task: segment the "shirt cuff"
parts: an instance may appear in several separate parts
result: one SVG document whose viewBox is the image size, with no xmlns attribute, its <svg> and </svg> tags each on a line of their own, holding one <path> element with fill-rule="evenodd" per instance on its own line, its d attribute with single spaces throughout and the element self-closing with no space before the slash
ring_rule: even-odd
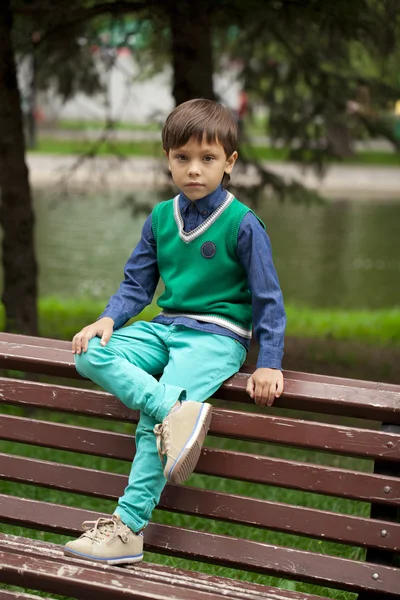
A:
<svg viewBox="0 0 400 600">
<path fill-rule="evenodd" d="M 259 368 L 268 368 L 282 370 L 282 366 L 283 350 L 279 348 L 269 348 L 265 349 L 260 349 L 258 356 L 256 367 Z"/>
<path fill-rule="evenodd" d="M 118 315 L 117 313 L 112 311 L 112 310 L 107 309 L 103 311 L 103 312 L 98 318 L 97 320 L 100 320 L 102 318 L 107 317 L 111 318 L 114 322 L 114 327 L 112 328 L 116 329 L 122 325 L 118 325 L 117 319 L 118 321 Z"/>
</svg>

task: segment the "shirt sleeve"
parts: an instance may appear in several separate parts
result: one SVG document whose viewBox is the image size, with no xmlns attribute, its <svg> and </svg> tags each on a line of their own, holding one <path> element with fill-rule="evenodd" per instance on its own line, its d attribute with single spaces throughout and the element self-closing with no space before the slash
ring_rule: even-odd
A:
<svg viewBox="0 0 400 600">
<path fill-rule="evenodd" d="M 252 296 L 254 334 L 259 344 L 259 351 L 257 363 L 257 368 L 269 368 L 282 369 L 282 363 L 286 318 L 281 289 L 273 261 L 270 239 L 258 220 L 252 212 L 248 212 L 243 219 L 238 233 L 237 254 L 240 262 L 247 272 L 249 286 Z"/>
<path fill-rule="evenodd" d="M 160 277 L 158 267 L 157 259 L 156 244 L 152 230 L 152 215 L 149 215 L 144 224 L 141 235 L 141 239 L 132 253 L 125 266 L 124 273 L 124 279 L 121 283 L 118 290 L 109 300 L 105 309 L 99 318 L 106 317 L 111 317 L 114 321 L 114 330 L 123 326 L 128 320 L 141 312 L 145 307 L 151 303 Z"/>
</svg>

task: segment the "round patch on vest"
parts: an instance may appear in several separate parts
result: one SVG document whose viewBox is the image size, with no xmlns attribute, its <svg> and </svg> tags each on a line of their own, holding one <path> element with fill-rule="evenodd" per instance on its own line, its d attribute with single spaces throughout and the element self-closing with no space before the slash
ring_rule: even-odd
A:
<svg viewBox="0 0 400 600">
<path fill-rule="evenodd" d="M 206 258 L 212 258 L 216 253 L 216 246 L 213 242 L 209 241 L 202 244 L 201 249 L 201 254 Z"/>
</svg>

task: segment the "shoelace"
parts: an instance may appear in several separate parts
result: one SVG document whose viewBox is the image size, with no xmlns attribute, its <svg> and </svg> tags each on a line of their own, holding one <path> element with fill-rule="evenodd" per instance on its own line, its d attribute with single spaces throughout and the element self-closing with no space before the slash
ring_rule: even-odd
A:
<svg viewBox="0 0 400 600">
<path fill-rule="evenodd" d="M 164 420 L 162 424 L 158 424 L 155 426 L 153 431 L 156 436 L 157 449 L 159 457 L 161 462 L 163 462 L 163 455 L 167 455 L 170 449 L 171 443 L 170 436 L 170 432 L 168 424 L 168 420 Z"/>
<path fill-rule="evenodd" d="M 98 538 L 101 542 L 110 535 L 114 536 L 123 524 L 115 519 L 111 518 L 100 518 L 95 521 L 87 521 L 83 522 L 82 527 L 85 531 L 85 535 L 89 537 L 94 541 Z M 119 536 L 123 542 L 128 542 L 128 536 L 122 532 Z"/>
</svg>

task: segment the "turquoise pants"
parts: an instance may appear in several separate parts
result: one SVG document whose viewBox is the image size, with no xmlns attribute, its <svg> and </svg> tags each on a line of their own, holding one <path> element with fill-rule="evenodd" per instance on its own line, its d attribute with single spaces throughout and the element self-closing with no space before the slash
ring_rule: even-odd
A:
<svg viewBox="0 0 400 600">
<path fill-rule="evenodd" d="M 146 526 L 166 484 L 162 465 L 158 455 L 153 427 L 163 420 L 178 399 L 187 399 L 202 402 L 208 399 L 224 381 L 238 371 L 246 358 L 246 350 L 241 344 L 232 338 L 191 329 L 181 325 L 166 325 L 150 322 L 137 322 L 113 333 L 107 345 L 103 347 L 97 337 L 90 340 L 87 352 L 75 356 L 76 368 L 80 374 L 90 379 L 107 391 L 116 396 L 131 409 L 140 410 L 140 418 L 136 431 L 136 451 L 127 486 L 115 512 L 136 533 Z M 153 375 L 161 373 L 162 377 L 158 382 Z"/>
</svg>

